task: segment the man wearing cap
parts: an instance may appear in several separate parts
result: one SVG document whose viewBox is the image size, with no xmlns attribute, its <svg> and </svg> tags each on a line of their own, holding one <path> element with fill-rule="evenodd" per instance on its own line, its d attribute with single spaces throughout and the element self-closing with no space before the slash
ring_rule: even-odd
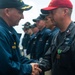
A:
<svg viewBox="0 0 75 75">
<path fill-rule="evenodd" d="M 0 0 L 0 75 L 29 75 L 33 74 L 31 75 L 39 74 L 40 69 L 39 68 L 35 68 L 39 65 L 35 66 L 35 63 L 30 63 L 33 61 L 28 59 L 28 58 L 21 56 L 20 51 L 18 46 L 19 44 L 19 38 L 16 31 L 13 29 L 13 26 L 18 25 L 19 21 L 24 18 L 23 13 L 24 10 L 28 10 L 32 7 L 31 6 L 24 4 L 25 3 L 21 0 Z"/>
<path fill-rule="evenodd" d="M 30 39 L 30 37 L 33 33 L 33 32 L 30 26 L 32 24 L 29 22 L 25 22 L 27 23 L 23 24 L 24 28 L 23 27 L 24 35 L 22 39 L 22 47 L 23 47 L 22 51 L 24 56 L 26 56 L 27 55 L 26 50 L 27 52 L 28 43 Z"/>
<path fill-rule="evenodd" d="M 47 14 L 47 12 L 50 16 L 52 23 L 54 23 L 54 25 L 58 27 L 60 30 L 58 34 L 58 36 L 57 36 L 54 38 L 53 38 L 51 46 L 47 53 L 45 54 L 44 58 L 41 59 L 39 63 L 40 63 L 39 66 L 41 69 L 45 71 L 51 69 L 52 71 L 52 75 L 75 75 L 75 25 L 74 23 L 71 19 L 71 17 L 73 6 L 70 0 L 51 0 L 51 1 L 48 7 L 41 9 L 41 12 L 45 14 Z"/>
<path fill-rule="evenodd" d="M 35 21 L 37 26 L 39 30 L 40 31 L 36 34 L 39 34 L 37 36 L 35 45 L 36 45 L 34 50 L 36 51 L 35 54 L 35 55 L 34 59 L 38 59 L 37 60 L 44 55 L 42 55 L 43 51 L 43 46 L 44 46 L 49 33 L 50 33 L 50 29 L 47 29 L 46 26 L 44 19 L 45 18 L 41 16 L 41 15 L 39 16 L 35 19 L 33 19 L 34 23 Z"/>
<path fill-rule="evenodd" d="M 31 53 L 34 53 L 31 51 L 32 47 L 33 44 L 32 44 L 35 40 L 37 34 L 39 30 L 36 25 L 35 23 L 29 27 L 32 29 L 33 33 L 31 37 L 30 38 L 29 43 L 28 41 L 27 51 L 27 55 L 30 54 L 30 59 L 31 57 Z"/>
<path fill-rule="evenodd" d="M 44 47 L 45 44 L 48 37 L 49 32 L 50 34 L 50 29 L 47 29 L 46 26 L 44 19 L 44 16 L 43 18 L 40 14 L 36 19 L 33 19 L 33 20 L 36 24 L 39 30 L 39 31 L 36 35 L 34 39 L 35 39 L 33 43 L 32 42 L 31 53 L 31 58 L 34 59 L 39 60 L 40 57 L 43 57 Z M 43 72 L 39 75 L 44 75 L 44 72 Z"/>
<path fill-rule="evenodd" d="M 51 42 L 53 38 L 54 37 L 58 34 L 59 30 L 60 29 L 55 26 L 54 25 L 51 21 L 50 15 L 46 14 L 41 14 L 41 16 L 45 17 L 46 28 L 50 29 L 52 31 L 47 35 L 49 36 L 46 41 L 44 48 L 44 52 L 43 53 L 44 55 L 49 48 L 51 44 Z"/>
<path fill-rule="evenodd" d="M 23 24 L 24 28 L 23 29 L 24 33 L 25 33 L 23 38 L 22 41 L 23 50 L 26 49 L 27 49 L 28 43 L 28 42 L 30 39 L 30 35 L 33 33 L 31 29 L 30 28 L 30 24 L 31 26 L 30 22 L 25 22 L 27 23 Z"/>
</svg>

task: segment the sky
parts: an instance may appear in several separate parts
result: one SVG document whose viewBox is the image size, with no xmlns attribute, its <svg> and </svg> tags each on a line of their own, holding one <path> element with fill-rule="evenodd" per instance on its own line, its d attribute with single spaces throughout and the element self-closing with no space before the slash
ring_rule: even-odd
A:
<svg viewBox="0 0 75 75">
<path fill-rule="evenodd" d="M 24 13 L 24 19 L 22 19 L 19 23 L 19 25 L 14 27 L 18 33 L 23 33 L 23 29 L 22 31 L 23 26 L 22 26 L 25 22 L 29 21 L 32 25 L 33 23 L 32 19 L 34 19 L 38 17 L 41 12 L 40 13 L 40 9 L 48 6 L 51 0 L 23 0 L 25 4 L 29 4 L 29 5 L 33 6 L 31 10 L 27 11 L 24 11 L 23 15 Z M 74 22 L 75 20 L 75 0 L 71 0 L 72 4 L 73 4 L 73 8 L 72 17 L 71 17 Z"/>
</svg>

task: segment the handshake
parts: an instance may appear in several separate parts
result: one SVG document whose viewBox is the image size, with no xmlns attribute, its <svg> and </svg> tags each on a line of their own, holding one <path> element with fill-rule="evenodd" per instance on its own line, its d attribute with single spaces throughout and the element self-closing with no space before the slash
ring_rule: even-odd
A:
<svg viewBox="0 0 75 75">
<path fill-rule="evenodd" d="M 32 67 L 32 74 L 30 75 L 39 75 L 41 71 L 42 73 L 42 71 L 39 67 L 38 63 L 32 63 L 30 64 Z"/>
</svg>

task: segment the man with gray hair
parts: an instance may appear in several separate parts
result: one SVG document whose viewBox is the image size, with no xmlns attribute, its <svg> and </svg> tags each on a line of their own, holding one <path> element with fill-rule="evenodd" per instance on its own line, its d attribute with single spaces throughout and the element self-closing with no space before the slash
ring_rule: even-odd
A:
<svg viewBox="0 0 75 75">
<path fill-rule="evenodd" d="M 30 9 L 33 7 L 26 4 L 23 4 L 25 3 L 21 0 L 0 0 L 0 75 L 32 75 L 30 74 L 34 75 L 39 74 L 39 71 L 42 71 L 38 68 L 35 68 L 39 65 L 35 66 L 35 63 L 31 63 L 35 61 L 31 60 L 28 59 L 28 58 L 21 56 L 20 51 L 18 46 L 19 44 L 19 39 L 17 33 L 14 29 L 13 26 L 14 26 L 18 25 L 19 21 L 24 18 L 23 13 L 24 9 L 25 11 Z"/>
</svg>

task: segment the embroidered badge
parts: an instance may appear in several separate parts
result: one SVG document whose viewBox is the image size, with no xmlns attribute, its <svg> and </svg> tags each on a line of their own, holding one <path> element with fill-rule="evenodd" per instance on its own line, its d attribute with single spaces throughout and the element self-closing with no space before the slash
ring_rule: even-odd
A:
<svg viewBox="0 0 75 75">
<path fill-rule="evenodd" d="M 60 59 L 60 54 L 63 52 L 61 51 L 63 50 L 59 49 L 58 48 L 56 58 L 59 59 Z"/>
</svg>

